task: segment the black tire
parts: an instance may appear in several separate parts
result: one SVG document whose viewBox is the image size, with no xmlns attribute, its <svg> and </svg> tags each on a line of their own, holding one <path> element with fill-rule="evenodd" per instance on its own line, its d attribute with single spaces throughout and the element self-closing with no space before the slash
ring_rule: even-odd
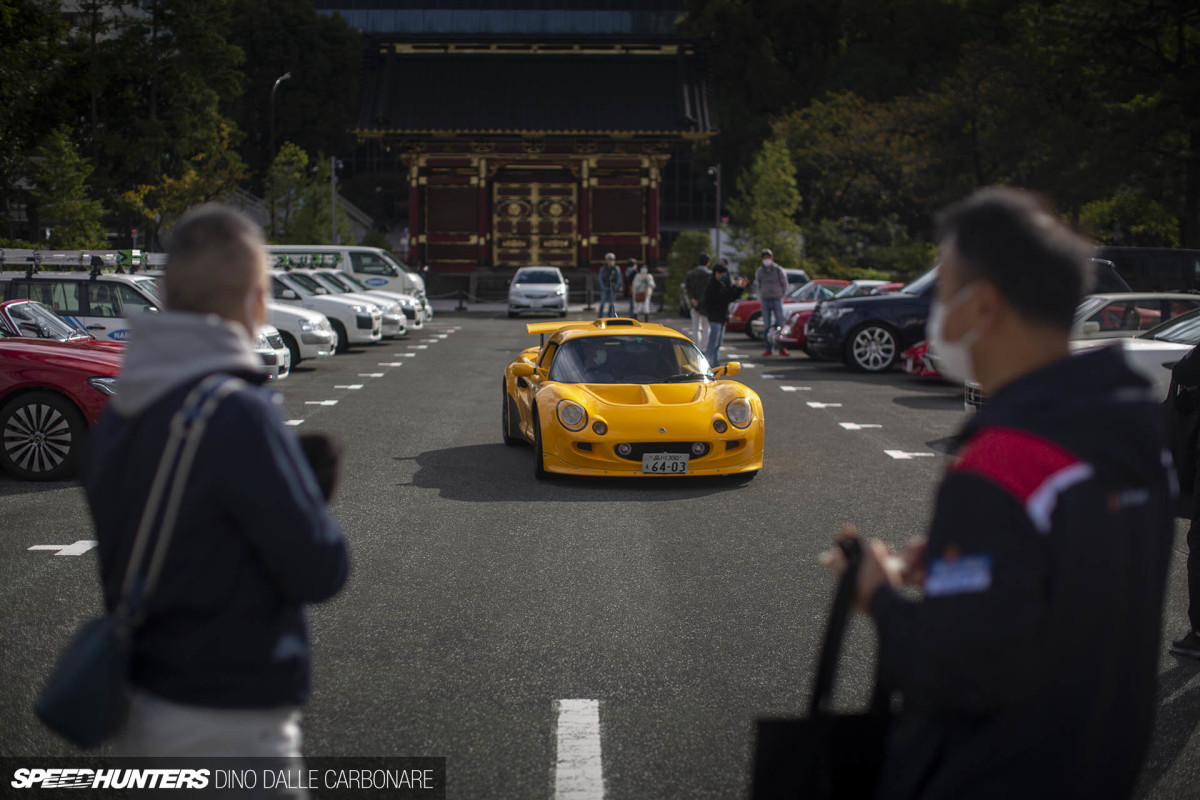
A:
<svg viewBox="0 0 1200 800">
<path fill-rule="evenodd" d="M 507 391 L 506 385 L 502 381 L 502 393 L 503 399 L 502 404 L 502 436 L 504 444 L 510 446 L 516 446 L 522 443 L 523 439 L 519 435 L 514 437 L 511 421 L 511 410 L 513 402 Z"/>
<path fill-rule="evenodd" d="M 0 465 L 13 476 L 27 480 L 50 481 L 68 477 L 77 471 L 84 439 L 87 433 L 87 425 L 80 411 L 66 397 L 50 392 L 30 392 L 12 399 L 0 409 Z"/>
<path fill-rule="evenodd" d="M 507 314 L 508 318 L 511 319 L 517 317 L 517 313 L 513 311 L 508 311 Z"/>
<path fill-rule="evenodd" d="M 760 470 L 755 470 L 750 472 L 738 473 L 735 477 L 747 482 L 752 481 L 758 474 Z"/>
<path fill-rule="evenodd" d="M 565 318 L 569 315 L 567 311 L 561 311 L 563 312 L 559 312 L 559 317 L 561 318 Z"/>
<path fill-rule="evenodd" d="M 883 323 L 869 322 L 861 325 L 852 330 L 846 341 L 843 360 L 846 365 L 858 371 L 872 373 L 881 373 L 891 369 L 899 361 L 900 349 L 896 333 L 891 327 Z"/>
<path fill-rule="evenodd" d="M 344 354 L 349 348 L 349 341 L 345 327 L 339 320 L 331 319 L 331 324 L 335 334 L 334 349 L 334 354 Z"/>
<path fill-rule="evenodd" d="M 291 356 L 291 367 L 293 368 L 302 361 L 299 347 L 294 337 L 289 333 L 281 331 L 281 336 Z"/>
<path fill-rule="evenodd" d="M 534 468 L 533 473 L 536 480 L 543 481 L 549 479 L 550 475 L 544 468 L 544 457 L 540 421 L 536 413 L 533 419 L 534 437 Z"/>
<path fill-rule="evenodd" d="M 747 321 L 745 331 L 748 338 L 752 340 L 756 340 L 759 338 L 754 335 L 752 325 L 756 320 L 760 319 L 762 315 L 761 312 L 754 312 Z"/>
</svg>

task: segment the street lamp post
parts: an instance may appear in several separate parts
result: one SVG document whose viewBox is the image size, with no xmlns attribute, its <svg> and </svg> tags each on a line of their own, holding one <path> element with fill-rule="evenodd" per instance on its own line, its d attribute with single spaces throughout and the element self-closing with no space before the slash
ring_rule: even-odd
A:
<svg viewBox="0 0 1200 800">
<path fill-rule="evenodd" d="M 284 81 L 291 79 L 292 73 L 289 71 L 276 79 L 273 85 L 270 95 L 269 109 L 270 123 L 270 160 L 273 162 L 275 155 L 275 96 L 280 84 Z"/>
<path fill-rule="evenodd" d="M 721 210 L 722 182 L 721 165 L 719 164 L 709 167 L 707 171 L 710 176 L 714 177 L 716 189 L 715 218 L 715 249 L 714 262 L 719 261 L 721 250 Z"/>
</svg>

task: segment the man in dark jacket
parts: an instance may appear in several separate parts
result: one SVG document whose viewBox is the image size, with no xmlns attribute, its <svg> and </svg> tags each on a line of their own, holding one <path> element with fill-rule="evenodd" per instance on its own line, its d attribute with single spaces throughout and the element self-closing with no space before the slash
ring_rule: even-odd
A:
<svg viewBox="0 0 1200 800">
<path fill-rule="evenodd" d="M 726 264 L 722 261 L 715 265 L 703 295 L 701 309 L 709 324 L 708 342 L 704 351 L 709 365 L 715 367 L 718 362 L 720 348 L 723 342 L 723 336 L 728 317 L 728 305 L 741 296 L 748 279 L 742 276 L 731 282 Z"/>
<path fill-rule="evenodd" d="M 706 253 L 702 253 L 698 258 L 698 265 L 688 272 L 684 279 L 684 290 L 688 299 L 690 316 L 692 321 L 691 336 L 692 340 L 700 350 L 706 351 L 709 334 L 708 318 L 703 307 L 704 296 L 713 273 L 709 270 L 710 256 Z"/>
<path fill-rule="evenodd" d="M 166 440 L 170 421 L 193 388 L 210 374 L 234 375 L 247 383 L 217 405 L 197 450 L 157 588 L 148 599 L 143 622 L 134 633 L 131 679 L 134 691 L 128 723 L 115 744 L 119 754 L 149 756 L 296 756 L 300 754 L 299 709 L 310 693 L 309 646 L 304 604 L 326 600 L 342 589 L 348 573 L 348 549 L 298 441 L 285 423 L 251 346 L 253 332 L 265 319 L 268 274 L 261 230 L 238 212 L 210 205 L 185 216 L 173 231 L 163 283 L 165 311 L 134 316 L 118 394 L 94 429 L 83 468 L 84 483 L 97 534 L 101 583 L 107 607 L 114 608 L 143 508 Z"/>
<path fill-rule="evenodd" d="M 1167 402 L 1176 406 L 1171 409 L 1177 430 L 1172 433 L 1181 440 L 1172 442 L 1177 457 L 1176 465 L 1181 481 L 1191 494 L 1191 523 L 1187 535 L 1188 553 L 1187 564 L 1189 632 L 1171 643 L 1170 651 L 1176 654 L 1200 659 L 1200 512 L 1200 470 L 1196 470 L 1198 457 L 1196 449 L 1200 445 L 1196 433 L 1197 405 L 1200 401 L 1200 346 L 1194 348 L 1172 368 L 1172 379 L 1180 391 L 1178 396 L 1169 397 Z"/>
<path fill-rule="evenodd" d="M 615 301 L 623 283 L 622 273 L 615 261 L 615 254 L 610 252 L 604 256 L 604 263 L 599 269 L 598 278 L 601 289 L 601 297 L 598 310 L 598 317 L 615 317 Z M 608 315 L 604 314 L 607 307 Z"/>
<path fill-rule="evenodd" d="M 899 560 L 878 540 L 866 546 L 858 583 L 859 606 L 871 614 L 879 630 L 881 681 L 903 696 L 903 710 L 890 729 L 879 798 L 1127 798 L 1133 789 L 1151 738 L 1165 578 L 1172 538 L 1172 479 L 1164 448 L 1160 413 L 1147 381 L 1128 368 L 1118 347 L 1070 357 L 1069 336 L 1074 310 L 1087 285 L 1090 247 L 1059 223 L 1033 195 L 1013 189 L 987 189 L 950 208 L 942 220 L 939 290 L 928 333 L 951 376 L 974 372 L 991 401 L 961 432 L 962 449 L 942 480 L 927 540 L 913 544 Z M 905 583 L 922 588 L 919 601 L 898 591 Z"/>
</svg>

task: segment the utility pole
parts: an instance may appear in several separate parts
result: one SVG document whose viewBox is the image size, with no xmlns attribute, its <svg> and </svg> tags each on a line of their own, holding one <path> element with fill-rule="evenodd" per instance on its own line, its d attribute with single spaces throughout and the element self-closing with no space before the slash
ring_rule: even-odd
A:
<svg viewBox="0 0 1200 800">
<path fill-rule="evenodd" d="M 331 156 L 331 178 L 330 182 L 331 192 L 331 243 L 335 245 L 338 244 L 337 225 L 336 213 L 337 209 L 337 192 L 336 187 L 338 162 L 336 158 Z"/>
<path fill-rule="evenodd" d="M 280 84 L 284 81 L 291 79 L 292 73 L 289 71 L 276 79 L 273 85 L 270 95 L 269 109 L 270 123 L 270 135 L 269 148 L 270 150 L 269 159 L 272 163 L 276 155 L 275 148 L 275 96 Z"/>
<path fill-rule="evenodd" d="M 719 164 L 707 169 L 707 173 L 715 179 L 716 192 L 715 215 L 715 246 L 714 263 L 719 262 L 721 251 L 721 218 L 722 178 L 721 165 Z"/>
</svg>

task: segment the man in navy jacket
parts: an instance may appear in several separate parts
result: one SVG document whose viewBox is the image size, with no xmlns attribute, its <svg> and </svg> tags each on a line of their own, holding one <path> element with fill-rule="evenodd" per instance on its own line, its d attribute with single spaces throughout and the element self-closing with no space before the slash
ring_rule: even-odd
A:
<svg viewBox="0 0 1200 800">
<path fill-rule="evenodd" d="M 251 347 L 251 334 L 266 318 L 267 262 L 260 228 L 235 211 L 210 205 L 185 216 L 173 231 L 163 283 L 166 310 L 134 316 L 118 394 L 94 429 L 82 472 L 97 535 L 101 583 L 109 609 L 117 602 L 137 527 L 167 436 L 168 424 L 194 386 L 211 374 L 238 376 L 247 384 L 220 402 L 204 433 L 184 493 L 158 586 L 148 600 L 143 624 L 134 633 L 132 668 L 133 699 L 127 724 L 115 745 L 125 755 L 290 756 L 300 755 L 299 709 L 310 692 L 309 643 L 303 605 L 328 599 L 342 589 L 348 574 L 347 544 L 294 434 L 285 425 L 273 392 L 264 387 L 260 363 Z"/>
<path fill-rule="evenodd" d="M 1172 537 L 1173 476 L 1164 448 L 1159 409 L 1146 381 L 1128 367 L 1118 347 L 1070 356 L 1069 336 L 1074 310 L 1086 288 L 1090 249 L 1027 192 L 989 188 L 950 208 L 942 220 L 939 295 L 928 328 L 947 372 L 961 378 L 974 371 L 990 402 L 961 432 L 962 446 L 940 485 L 928 536 L 896 559 L 879 540 L 866 546 L 858 583 L 859 607 L 871 614 L 879 631 L 882 685 L 901 694 L 904 708 L 891 727 L 878 798 L 1126 798 L 1132 793 L 1152 731 L 1164 585 Z M 922 589 L 920 600 L 901 591 L 905 584 Z"/>
</svg>

